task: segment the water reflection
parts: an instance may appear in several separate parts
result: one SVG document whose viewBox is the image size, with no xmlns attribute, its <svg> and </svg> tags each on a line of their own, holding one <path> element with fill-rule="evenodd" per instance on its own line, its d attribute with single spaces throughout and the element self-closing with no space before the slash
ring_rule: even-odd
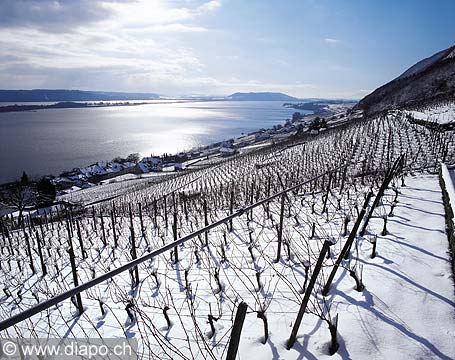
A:
<svg viewBox="0 0 455 360">
<path fill-rule="evenodd" d="M 51 173 L 57 174 L 63 170 L 84 166 L 99 160 L 109 160 L 117 156 L 125 156 L 133 152 L 138 152 L 142 155 L 173 153 L 201 145 L 223 140 L 264 127 L 269 127 L 282 122 L 292 114 L 293 110 L 282 107 L 282 102 L 216 102 L 167 103 L 122 107 L 109 107 L 89 109 L 58 109 L 0 114 L 0 182 L 8 181 L 20 175 L 23 169 L 32 175 Z"/>
</svg>

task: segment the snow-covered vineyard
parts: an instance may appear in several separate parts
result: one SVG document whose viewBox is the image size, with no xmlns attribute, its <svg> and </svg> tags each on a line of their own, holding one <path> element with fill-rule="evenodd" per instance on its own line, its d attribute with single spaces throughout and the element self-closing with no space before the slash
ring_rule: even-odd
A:
<svg viewBox="0 0 455 360">
<path fill-rule="evenodd" d="M 61 208 L 20 226 L 17 219 L 2 219 L 1 228 L 0 276 L 2 280 L 0 319 L 5 320 L 73 288 L 76 282 L 83 284 L 171 243 L 169 250 L 142 262 L 138 265 L 11 326 L 0 332 L 0 337 L 117 337 L 136 338 L 139 342 L 138 358 L 181 359 L 269 359 L 369 358 L 374 359 L 451 359 L 455 357 L 455 303 L 453 275 L 439 173 L 440 162 L 455 164 L 455 137 L 452 131 L 441 132 L 410 122 L 405 113 L 394 112 L 386 116 L 356 121 L 329 130 L 315 138 L 295 140 L 225 159 L 206 168 L 152 181 L 110 184 L 71 194 L 71 203 L 89 204 L 104 199 L 111 199 L 86 207 Z M 218 226 L 191 236 L 196 231 L 217 222 Z M 454 193 L 450 176 L 445 176 L 449 193 Z M 172 241 L 184 239 L 174 248 Z"/>
<path fill-rule="evenodd" d="M 439 124 L 445 124 L 452 123 L 455 116 L 455 105 L 452 101 L 440 104 L 431 106 L 424 106 L 412 111 L 408 111 L 406 112 L 416 119 L 425 121 L 432 122 Z"/>
</svg>

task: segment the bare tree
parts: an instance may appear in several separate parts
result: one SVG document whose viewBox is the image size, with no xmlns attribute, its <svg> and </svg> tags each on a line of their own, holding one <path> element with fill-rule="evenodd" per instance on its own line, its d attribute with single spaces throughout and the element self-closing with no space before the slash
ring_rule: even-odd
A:
<svg viewBox="0 0 455 360">
<path fill-rule="evenodd" d="M 36 198 L 36 191 L 34 186 L 28 182 L 18 181 L 13 183 L 6 188 L 2 191 L 0 191 L 0 205 L 7 207 L 12 208 L 19 212 L 18 216 L 21 220 L 23 212 L 26 208 L 35 204 Z"/>
</svg>

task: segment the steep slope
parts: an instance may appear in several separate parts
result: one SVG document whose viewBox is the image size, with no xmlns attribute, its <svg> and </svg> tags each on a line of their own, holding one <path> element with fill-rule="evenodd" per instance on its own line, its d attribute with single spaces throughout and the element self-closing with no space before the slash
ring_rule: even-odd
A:
<svg viewBox="0 0 455 360">
<path fill-rule="evenodd" d="M 361 100 L 355 108 L 369 113 L 373 113 L 393 108 L 397 108 L 410 107 L 429 103 L 440 100 L 455 99 L 455 46 L 453 46 L 419 62 L 410 68 L 397 78 L 379 88 Z"/>
</svg>

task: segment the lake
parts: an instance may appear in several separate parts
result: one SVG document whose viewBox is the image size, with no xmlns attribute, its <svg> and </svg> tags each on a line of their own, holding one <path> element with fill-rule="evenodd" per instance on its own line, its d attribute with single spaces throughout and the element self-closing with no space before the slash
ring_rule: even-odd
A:
<svg viewBox="0 0 455 360">
<path fill-rule="evenodd" d="M 118 106 L 86 109 L 53 109 L 25 112 L 0 113 L 0 183 L 19 178 L 24 170 L 31 176 L 50 174 L 57 175 L 65 170 L 88 165 L 101 160 L 110 160 L 118 156 L 126 156 L 131 153 L 138 152 L 143 156 L 160 155 L 165 152 L 173 153 L 239 136 L 245 133 L 283 123 L 296 110 L 283 107 L 283 102 L 267 101 L 252 102 L 248 101 L 208 101 L 206 102 L 160 103 L 132 106 Z"/>
</svg>

